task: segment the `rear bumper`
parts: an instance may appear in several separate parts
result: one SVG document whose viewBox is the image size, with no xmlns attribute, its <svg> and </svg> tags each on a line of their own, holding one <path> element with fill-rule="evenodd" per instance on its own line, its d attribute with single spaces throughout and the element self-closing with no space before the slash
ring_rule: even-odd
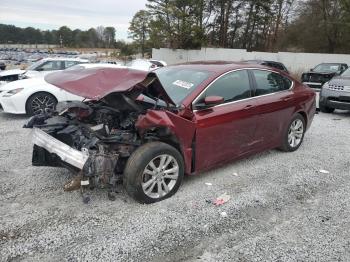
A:
<svg viewBox="0 0 350 262">
<path fill-rule="evenodd" d="M 86 162 L 89 157 L 88 151 L 79 151 L 73 148 L 46 133 L 38 128 L 34 128 L 32 135 L 32 140 L 35 145 L 48 151 L 49 153 L 57 155 L 60 159 L 62 161 L 66 163 L 79 169 L 83 169 Z"/>
</svg>

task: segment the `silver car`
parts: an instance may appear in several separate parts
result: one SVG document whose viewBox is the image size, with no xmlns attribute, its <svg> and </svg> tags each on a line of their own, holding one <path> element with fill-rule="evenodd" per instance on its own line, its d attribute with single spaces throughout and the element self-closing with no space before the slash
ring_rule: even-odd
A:
<svg viewBox="0 0 350 262">
<path fill-rule="evenodd" d="M 350 67 L 340 75 L 334 77 L 328 82 L 324 84 L 321 90 L 320 97 L 319 105 L 320 107 L 320 111 L 326 113 L 332 113 L 335 109 L 350 110 Z"/>
</svg>

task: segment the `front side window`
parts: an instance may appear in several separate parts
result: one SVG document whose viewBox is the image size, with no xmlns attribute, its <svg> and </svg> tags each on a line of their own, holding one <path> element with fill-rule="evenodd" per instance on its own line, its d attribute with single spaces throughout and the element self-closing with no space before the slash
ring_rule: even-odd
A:
<svg viewBox="0 0 350 262">
<path fill-rule="evenodd" d="M 60 70 L 62 69 L 62 65 L 61 63 L 63 62 L 59 61 L 49 61 L 47 62 L 42 65 L 36 68 L 38 69 L 35 70 L 40 71 L 49 71 Z"/>
<path fill-rule="evenodd" d="M 292 83 L 292 81 L 286 77 L 283 76 L 277 73 L 263 70 L 252 70 L 254 76 L 256 81 L 256 89 L 255 93 L 257 97 L 258 96 L 277 92 L 287 90 L 291 87 Z"/>
<path fill-rule="evenodd" d="M 344 71 L 341 75 L 344 77 L 350 77 L 350 68 L 348 68 L 348 69 Z"/>
<path fill-rule="evenodd" d="M 219 96 L 224 98 L 224 102 L 231 102 L 240 100 L 251 97 L 251 91 L 248 73 L 246 70 L 242 70 L 238 71 L 232 72 L 221 77 L 211 84 L 209 88 L 202 94 L 198 101 L 200 103 L 204 102 L 205 97 L 212 96 Z"/>
</svg>

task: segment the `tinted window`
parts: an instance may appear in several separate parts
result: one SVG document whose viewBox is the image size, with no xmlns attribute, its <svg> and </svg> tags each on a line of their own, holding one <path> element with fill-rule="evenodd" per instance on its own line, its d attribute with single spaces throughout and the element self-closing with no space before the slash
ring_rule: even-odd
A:
<svg viewBox="0 0 350 262">
<path fill-rule="evenodd" d="M 268 71 L 258 70 L 252 70 L 255 77 L 257 86 L 256 89 L 256 95 L 263 95 L 272 93 L 280 91 L 287 90 L 291 87 L 292 83 L 293 82 L 289 79 L 277 73 L 272 72 Z"/>
<path fill-rule="evenodd" d="M 239 70 L 241 71 L 236 71 L 225 75 L 216 80 L 205 92 L 201 97 L 198 102 L 202 102 L 205 97 L 212 96 L 219 96 L 224 98 L 225 102 L 230 102 L 239 100 L 251 97 L 251 92 L 248 73 L 246 70 Z"/>
</svg>

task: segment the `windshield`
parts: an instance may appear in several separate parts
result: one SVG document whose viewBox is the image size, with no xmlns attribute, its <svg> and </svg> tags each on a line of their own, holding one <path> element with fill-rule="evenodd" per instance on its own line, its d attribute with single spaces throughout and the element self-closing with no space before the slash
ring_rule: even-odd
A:
<svg viewBox="0 0 350 262">
<path fill-rule="evenodd" d="M 349 68 L 341 74 L 341 76 L 348 77 L 350 77 L 350 68 Z"/>
<path fill-rule="evenodd" d="M 313 71 L 316 72 L 335 72 L 340 71 L 340 65 L 338 64 L 321 64 L 317 66 L 316 66 Z"/>
<path fill-rule="evenodd" d="M 36 62 L 35 62 L 28 67 L 27 70 L 36 70 L 37 67 L 41 65 L 44 61 L 45 60 L 40 60 Z"/>
<path fill-rule="evenodd" d="M 171 99 L 178 105 L 182 102 L 183 99 L 187 96 L 195 89 L 206 79 L 207 79 L 211 72 L 191 69 L 167 68 L 162 68 L 155 71 L 157 76 L 165 90 Z"/>
</svg>

